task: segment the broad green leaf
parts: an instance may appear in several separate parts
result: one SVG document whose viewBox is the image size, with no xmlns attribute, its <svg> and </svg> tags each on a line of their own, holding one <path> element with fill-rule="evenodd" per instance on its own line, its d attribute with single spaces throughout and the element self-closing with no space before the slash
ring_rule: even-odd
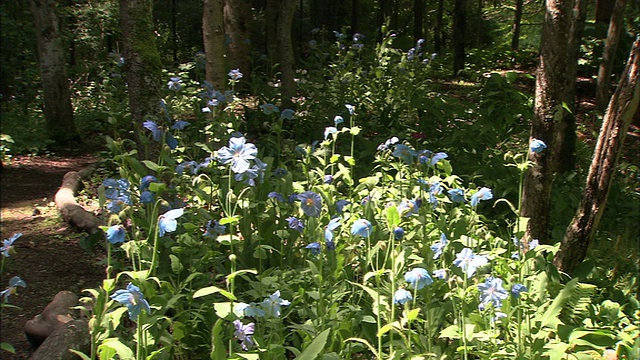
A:
<svg viewBox="0 0 640 360">
<path fill-rule="evenodd" d="M 231 302 L 223 302 L 219 303 L 214 303 L 214 308 L 217 316 L 221 318 L 226 318 L 232 313 Z"/>
<path fill-rule="evenodd" d="M 211 335 L 211 345 L 212 347 L 210 355 L 211 360 L 226 359 L 227 355 L 227 350 L 224 344 L 224 333 L 223 324 L 225 321 L 221 319 L 218 319 L 212 328 Z"/>
<path fill-rule="evenodd" d="M 117 338 L 108 338 L 103 341 L 98 348 L 98 352 L 100 359 L 110 359 L 117 355 L 122 360 L 127 360 L 134 359 L 134 354 L 132 350 L 124 344 Z"/>
<path fill-rule="evenodd" d="M 374 354 L 378 353 L 377 352 L 376 348 L 370 343 L 365 339 L 352 337 L 345 340 L 346 341 L 352 341 L 361 343 L 368 347 L 369 350 Z"/>
<path fill-rule="evenodd" d="M 1 342 L 0 345 L 0 349 L 11 353 L 15 354 L 15 348 L 10 344 L 5 342 Z"/>
<path fill-rule="evenodd" d="M 241 218 L 240 216 L 236 215 L 237 216 L 225 217 L 219 220 L 219 224 L 222 225 L 230 224 L 233 223 L 238 222 Z"/>
<path fill-rule="evenodd" d="M 72 349 L 68 349 L 68 351 L 69 351 L 80 357 L 83 360 L 91 360 L 91 357 L 79 351 Z"/>
<path fill-rule="evenodd" d="M 325 347 L 327 339 L 329 335 L 331 329 L 326 329 L 315 338 L 305 349 L 299 356 L 294 359 L 299 360 L 313 360 L 317 358 L 317 357 L 322 351 Z"/>
</svg>

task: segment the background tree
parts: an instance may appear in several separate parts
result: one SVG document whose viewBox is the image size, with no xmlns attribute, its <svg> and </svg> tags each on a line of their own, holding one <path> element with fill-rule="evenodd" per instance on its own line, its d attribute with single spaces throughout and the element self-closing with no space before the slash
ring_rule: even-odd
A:
<svg viewBox="0 0 640 360">
<path fill-rule="evenodd" d="M 512 50 L 518 50 L 520 40 L 521 24 L 523 9 L 523 0 L 516 0 L 515 9 L 515 14 L 514 18 L 513 31 L 511 45 Z"/>
<path fill-rule="evenodd" d="M 143 146 L 144 138 L 142 131 L 142 124 L 147 117 L 157 114 L 161 97 L 162 67 L 159 53 L 157 49 L 152 16 L 153 4 L 152 0 L 120 0 L 120 23 L 121 27 L 125 70 L 128 87 L 129 103 L 135 140 L 138 144 L 139 156 L 147 158 L 147 147 Z"/>
<path fill-rule="evenodd" d="M 600 65 L 597 78 L 596 99 L 596 107 L 601 110 L 604 110 L 609 100 L 610 89 L 609 90 L 613 64 L 614 64 L 615 55 L 624 26 L 623 19 L 623 13 L 626 1 L 624 0 L 616 0 L 612 13 L 610 21 L 601 64 Z"/>
<path fill-rule="evenodd" d="M 59 27 L 59 23 L 56 8 L 56 1 L 50 0 L 31 0 L 30 2 L 35 26 L 40 70 L 44 101 L 44 112 L 47 129 L 50 136 L 58 145 L 67 145 L 80 139 L 76 127 L 71 102 L 68 77 L 67 76 L 64 46 Z"/>
<path fill-rule="evenodd" d="M 567 230 L 561 244 L 560 249 L 553 262 L 560 270 L 571 273 L 576 266 L 583 261 L 603 215 L 609 192 L 614 176 L 618 160 L 621 154 L 627 131 L 632 120 L 640 118 L 640 112 L 638 106 L 640 99 L 640 87 L 637 80 L 640 75 L 640 35 L 633 44 L 627 64 L 626 69 L 613 97 L 609 103 L 598 139 L 578 210 Z"/>
<path fill-rule="evenodd" d="M 466 35 L 466 30 L 467 26 L 466 21 L 467 18 L 466 13 L 466 8 L 467 0 L 454 0 L 453 19 L 453 50 L 454 54 L 453 61 L 453 70 L 454 76 L 458 75 L 460 71 L 464 69 L 466 54 L 465 49 Z"/>
<path fill-rule="evenodd" d="M 204 0 L 203 5 L 203 40 L 206 63 L 205 67 L 206 71 L 206 80 L 213 85 L 214 89 L 221 91 L 225 89 L 226 83 L 225 49 L 224 44 L 225 39 L 223 19 L 224 19 L 223 0 Z"/>
<path fill-rule="evenodd" d="M 235 69 L 239 69 L 244 74 L 242 81 L 235 88 L 246 89 L 250 81 L 252 69 L 251 64 L 251 21 L 252 17 L 251 8 L 251 1 L 247 0 L 224 0 L 224 19 L 225 39 L 228 43 L 228 52 L 229 66 Z"/>
<path fill-rule="evenodd" d="M 280 10 L 278 18 L 278 24 L 277 28 L 278 36 L 279 60 L 281 72 L 281 101 L 283 108 L 290 108 L 292 105 L 292 99 L 295 93 L 294 70 L 294 55 L 291 31 L 295 12 L 296 0 L 281 0 Z"/>
<path fill-rule="evenodd" d="M 529 218 L 526 239 L 538 239 L 545 244 L 549 239 L 549 222 L 553 176 L 556 170 L 560 152 L 564 145 L 565 131 L 567 124 L 566 117 L 571 116 L 566 104 L 573 102 L 572 97 L 575 86 L 575 73 L 572 69 L 577 65 L 576 51 L 571 52 L 574 2 L 570 0 L 547 0 L 545 17 L 542 30 L 539 63 L 536 73 L 534 116 L 532 120 L 530 135 L 531 140 L 540 139 L 547 144 L 548 150 L 538 154 L 530 152 L 529 159 L 534 165 L 525 173 L 521 203 L 521 215 Z"/>
</svg>

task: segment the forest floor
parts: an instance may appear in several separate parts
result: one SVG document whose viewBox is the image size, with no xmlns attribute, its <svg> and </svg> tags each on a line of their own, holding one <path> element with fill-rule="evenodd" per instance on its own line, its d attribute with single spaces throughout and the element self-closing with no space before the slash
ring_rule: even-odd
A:
<svg viewBox="0 0 640 360">
<path fill-rule="evenodd" d="M 0 352 L 0 358 L 4 360 L 19 359 L 27 359 L 35 351 L 25 337 L 24 328 L 25 323 L 41 312 L 59 291 L 68 290 L 81 297 L 83 289 L 98 287 L 103 279 L 104 273 L 99 263 L 99 254 L 89 254 L 78 245 L 81 236 L 64 222 L 54 204 L 54 196 L 61 184 L 64 174 L 69 171 L 77 171 L 96 161 L 95 156 L 84 154 L 71 154 L 67 156 L 16 156 L 9 165 L 5 165 L 0 172 L 0 206 L 1 210 L 0 229 L 1 239 L 7 239 L 15 233 L 23 234 L 14 244 L 16 252 L 3 259 L 5 263 L 4 270 L 0 277 L 0 288 L 4 290 L 13 276 L 20 276 L 27 284 L 27 288 L 18 288 L 18 292 L 9 298 L 10 307 L 3 307 L 0 319 L 0 341 L 11 344 L 16 349 L 16 354 L 11 354 L 5 351 Z"/>
</svg>

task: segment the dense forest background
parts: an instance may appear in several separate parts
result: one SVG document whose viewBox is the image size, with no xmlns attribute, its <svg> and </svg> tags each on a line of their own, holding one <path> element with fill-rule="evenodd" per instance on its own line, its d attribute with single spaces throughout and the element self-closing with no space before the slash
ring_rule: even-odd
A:
<svg viewBox="0 0 640 360">
<path fill-rule="evenodd" d="M 126 230 L 145 249 L 138 258 L 164 281 L 181 281 L 185 272 L 231 274 L 260 265 L 258 282 L 239 280 L 238 295 L 269 295 L 254 289 L 273 280 L 262 276 L 263 268 L 295 278 L 293 270 L 307 266 L 299 257 L 301 249 L 312 249 L 313 262 L 321 249 L 301 246 L 310 236 L 333 238 L 338 218 L 354 228 L 342 254 L 368 271 L 361 290 L 393 297 L 402 268 L 388 253 L 379 261 L 384 245 L 371 245 L 369 256 L 353 257 L 363 233 L 354 227 L 368 215 L 378 235 L 394 239 L 396 226 L 403 224 L 416 248 L 398 244 L 398 256 L 434 268 L 433 246 L 452 237 L 456 252 L 472 245 L 497 258 L 515 246 L 524 252 L 494 267 L 505 279 L 558 284 L 538 291 L 537 308 L 569 308 L 577 298 L 585 302 L 614 298 L 631 314 L 636 307 L 638 217 L 640 193 L 638 62 L 640 58 L 640 2 L 633 0 L 350 0 L 267 0 L 63 1 L 0 2 L 0 100 L 3 164 L 16 154 L 44 154 L 74 147 L 102 153 L 104 169 L 145 190 L 144 177 L 154 175 L 153 198 L 177 219 L 185 213 L 192 223 L 177 230 L 175 248 L 157 249 L 158 239 L 172 240 L 161 227 L 164 217 L 141 202 L 117 210 L 102 208 L 109 225 L 117 226 L 139 216 L 140 229 Z M 463 311 L 484 311 L 468 298 L 467 275 L 455 273 L 461 284 L 440 290 L 440 299 L 460 296 L 461 304 L 452 306 L 448 329 L 422 324 L 430 340 L 424 354 L 454 353 L 447 340 L 482 358 L 484 344 L 468 346 L 465 321 L 476 321 Z M 335 354 L 394 353 L 393 335 L 386 335 L 398 314 L 392 304 L 384 317 L 377 307 L 377 301 L 358 303 L 377 317 L 377 335 L 364 328 L 369 347 L 350 347 L 333 340 Z M 198 262 L 194 229 L 208 228 L 217 217 L 231 228 L 228 239 Z M 341 294 L 327 292 L 321 306 L 337 303 L 364 274 L 315 269 L 342 287 Z M 288 325 L 301 331 L 287 350 L 299 354 L 315 334 L 330 328 L 319 314 L 297 314 L 302 319 L 311 318 L 315 330 Z M 546 327 L 535 327 L 539 338 L 517 335 L 516 353 L 524 358 L 545 348 L 547 356 L 558 349 L 544 343 Z M 393 214 L 368 208 L 366 192 L 376 190 L 393 206 L 410 206 L 419 217 L 404 220 L 407 211 Z M 330 204 L 341 195 L 364 207 L 345 217 L 328 206 L 312 213 L 302 205 L 322 200 Z M 572 345 L 567 334 L 581 329 L 578 319 L 589 311 L 578 308 L 571 330 L 558 330 L 559 322 L 546 320 L 563 314 L 539 314 L 568 350 Z M 607 335 L 622 355 L 638 347 L 637 327 Z M 241 172 L 223 167 L 227 144 L 251 152 Z M 270 185 L 302 197 L 299 210 L 271 201 Z M 280 211 L 306 216 L 317 231 L 286 228 Z M 197 337 L 211 338 L 212 324 L 203 321 L 198 335 L 190 334 L 176 353 L 200 346 Z M 204 281 L 177 289 L 173 296 L 199 298 L 208 284 Z M 234 232 L 247 241 L 237 247 L 238 264 L 219 261 L 234 254 Z M 444 194 L 441 183 L 449 190 L 463 191 L 462 211 L 450 193 Z M 593 289 L 569 281 L 585 281 L 606 293 L 596 300 Z M 283 168 L 292 172 L 284 178 L 263 174 Z M 300 289 L 316 285 L 314 277 L 301 279 Z M 407 327 L 405 350 L 412 354 L 411 330 Z M 390 274 L 388 284 L 375 272 L 386 267 Z M 530 243 L 543 245 L 525 259 Z M 158 295 L 155 303 L 165 311 L 166 300 Z M 373 275 L 377 290 L 364 289 Z M 290 296 L 298 291 L 293 285 L 282 292 Z M 275 359 L 286 352 L 280 347 L 272 352 Z M 97 190 L 105 207 L 104 184 Z M 608 250 L 632 249 L 630 256 Z M 227 283 L 232 305 L 235 287 Z M 280 264 L 265 254 L 280 254 Z M 190 169 L 194 179 L 185 180 L 185 169 Z M 336 248 L 327 240 L 327 255 Z M 491 207 L 479 202 L 496 198 Z M 212 307 L 197 310 L 211 315 Z M 256 204 L 239 200 L 250 196 Z M 230 312 L 216 322 L 230 320 Z M 534 318 L 534 306 L 526 314 Z"/>
</svg>

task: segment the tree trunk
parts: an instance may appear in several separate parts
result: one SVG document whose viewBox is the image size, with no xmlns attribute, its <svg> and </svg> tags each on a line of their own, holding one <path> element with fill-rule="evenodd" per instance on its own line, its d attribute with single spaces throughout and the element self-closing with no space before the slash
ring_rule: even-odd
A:
<svg viewBox="0 0 640 360">
<path fill-rule="evenodd" d="M 466 53 L 465 54 L 466 30 L 466 4 L 467 0 L 455 0 L 454 4 L 453 19 L 453 46 L 454 50 L 453 69 L 453 75 L 457 77 L 464 68 Z"/>
<path fill-rule="evenodd" d="M 621 34 L 624 28 L 623 17 L 623 12 L 625 5 L 625 0 L 616 0 L 609 24 L 606 42 L 604 47 L 602 63 L 600 65 L 597 78 L 596 101 L 596 105 L 599 110 L 604 110 L 609 100 L 610 91 L 609 90 L 611 74 L 616 52 Z"/>
<path fill-rule="evenodd" d="M 640 87 L 637 80 L 640 75 L 640 35 L 634 43 L 622 78 L 608 106 L 589 170 L 585 187 L 582 194 L 580 205 L 571 223 L 568 227 L 563 240 L 554 261 L 559 270 L 569 273 L 586 257 L 588 247 L 595 234 L 603 214 L 618 160 L 621 153 L 627 131 L 633 118 L 640 118 L 640 113 L 638 107 L 640 100 Z"/>
<path fill-rule="evenodd" d="M 351 31 L 352 35 L 358 32 L 359 32 L 360 24 L 359 26 L 360 8 L 359 1 L 357 0 L 352 0 L 351 13 Z"/>
<path fill-rule="evenodd" d="M 63 42 L 60 33 L 58 18 L 56 10 L 56 0 L 30 0 L 31 10 L 34 20 L 43 93 L 44 103 L 44 113 L 47 131 L 53 140 L 59 145 L 66 145 L 80 140 L 76 127 L 71 102 L 69 84 L 67 76 Z"/>
<path fill-rule="evenodd" d="M 521 28 L 521 24 L 523 8 L 523 0 L 516 0 L 515 17 L 514 21 L 512 39 L 511 44 L 511 48 L 515 51 L 519 49 L 519 43 Z"/>
<path fill-rule="evenodd" d="M 223 21 L 224 17 L 223 6 L 223 0 L 204 0 L 203 5 L 203 36 L 204 48 L 206 59 L 206 79 L 217 91 L 223 91 L 226 87 L 226 75 L 224 39 L 224 26 Z"/>
<path fill-rule="evenodd" d="M 124 68 L 128 86 L 129 102 L 135 138 L 138 145 L 139 157 L 144 158 L 149 158 L 149 147 L 144 146 L 146 135 L 140 130 L 147 116 L 153 116 L 158 113 L 159 103 L 161 96 L 161 90 L 162 65 L 156 45 L 152 15 L 153 4 L 152 0 L 120 0 L 120 21 L 123 43 L 123 53 L 125 61 Z"/>
<path fill-rule="evenodd" d="M 278 22 L 277 30 L 278 34 L 278 42 L 280 59 L 281 77 L 281 102 L 282 108 L 292 108 L 292 99 L 295 93 L 294 70 L 294 56 L 292 40 L 292 27 L 296 4 L 295 0 L 282 0 Z"/>
<path fill-rule="evenodd" d="M 265 39 L 268 59 L 269 60 L 268 74 L 271 78 L 274 74 L 276 65 L 279 61 L 278 32 L 277 28 L 278 26 L 278 17 L 280 12 L 281 2 L 280 0 L 266 0 L 265 17 Z"/>
<path fill-rule="evenodd" d="M 444 43 L 443 38 L 443 27 L 444 5 L 444 0 L 438 0 L 438 7 L 436 21 L 434 31 L 434 50 L 436 53 L 440 53 L 442 49 Z"/>
<path fill-rule="evenodd" d="M 605 24 L 609 21 L 612 16 L 614 7 L 614 0 L 596 0 L 596 6 L 595 17 L 596 23 L 605 23 Z"/>
<path fill-rule="evenodd" d="M 424 4 L 423 0 L 414 0 L 413 4 L 414 26 L 414 41 L 424 38 L 424 34 L 423 30 L 424 26 L 423 21 L 424 15 L 423 17 L 424 11 Z"/>
<path fill-rule="evenodd" d="M 575 0 L 575 5 L 573 9 L 573 14 L 568 48 L 569 56 L 567 71 L 567 82 L 565 102 L 571 112 L 565 114 L 563 119 L 565 132 L 559 155 L 555 164 L 554 171 L 561 173 L 566 173 L 575 170 L 576 160 L 576 156 L 575 152 L 577 139 L 575 117 L 576 119 L 577 106 L 575 98 L 576 82 L 578 66 L 577 60 L 580 55 L 580 47 L 586 16 L 587 0 Z"/>
<path fill-rule="evenodd" d="M 230 42 L 228 46 L 228 57 L 231 68 L 240 70 L 244 75 L 241 82 L 236 85 L 236 89 L 247 90 L 250 82 L 251 70 L 251 49 L 250 28 L 252 16 L 251 9 L 251 1 L 247 0 L 225 0 L 224 5 L 224 27 L 227 38 Z"/>
<path fill-rule="evenodd" d="M 549 226 L 552 182 L 558 156 L 564 141 L 566 123 L 564 119 L 569 115 L 564 106 L 570 93 L 569 88 L 575 87 L 575 77 L 568 76 L 572 64 L 577 61 L 574 52 L 570 51 L 570 37 L 572 26 L 573 1 L 547 0 L 545 18 L 542 29 L 539 65 L 536 72 L 536 83 L 534 109 L 530 138 L 543 140 L 549 146 L 543 153 L 529 152 L 529 159 L 533 165 L 527 171 L 524 178 L 523 191 L 521 202 L 521 215 L 530 218 L 524 240 L 538 239 L 542 244 L 549 241 Z"/>
</svg>

